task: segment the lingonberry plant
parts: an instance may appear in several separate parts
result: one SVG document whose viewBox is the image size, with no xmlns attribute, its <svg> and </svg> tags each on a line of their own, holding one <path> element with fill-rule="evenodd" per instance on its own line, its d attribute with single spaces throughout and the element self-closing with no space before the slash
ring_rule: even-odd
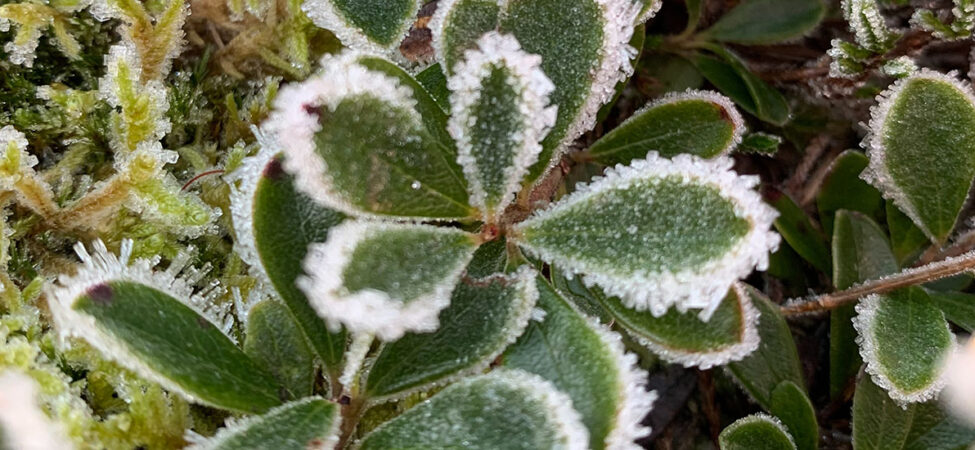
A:
<svg viewBox="0 0 975 450">
<path fill-rule="evenodd" d="M 659 2 L 654 0 L 172 0 L 0 1 L 0 39 L 6 39 L 0 79 L 0 197 L 6 210 L 0 240 L 0 448 L 389 449 L 397 448 L 560 449 L 701 448 L 742 449 L 957 449 L 975 444 L 975 344 L 956 343 L 975 326 L 970 192 L 975 176 L 975 94 L 952 65 L 975 28 L 975 2 L 957 0 L 951 8 L 914 7 L 898 0 L 768 0 Z M 821 25 L 828 15 L 844 18 L 848 28 Z"/>
</svg>

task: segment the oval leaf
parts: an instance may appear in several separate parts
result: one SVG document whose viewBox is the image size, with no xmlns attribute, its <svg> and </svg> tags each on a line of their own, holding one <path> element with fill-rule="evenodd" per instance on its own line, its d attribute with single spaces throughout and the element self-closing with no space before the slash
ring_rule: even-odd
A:
<svg viewBox="0 0 975 450">
<path fill-rule="evenodd" d="M 454 384 L 394 419 L 381 425 L 361 440 L 359 448 L 363 450 L 384 449 L 401 447 L 406 443 L 415 448 L 443 449 L 447 448 L 532 450 L 553 449 L 584 450 L 588 444 L 587 432 L 569 398 L 542 378 L 516 370 L 501 370 L 485 375 L 469 378 Z"/>
<path fill-rule="evenodd" d="M 468 49 L 474 47 L 474 43 L 484 34 L 497 28 L 502 8 L 497 0 L 440 0 L 433 18 L 429 25 L 433 37 L 432 41 L 438 60 L 447 74 L 453 74 L 455 65 L 463 59 L 464 52 Z"/>
<path fill-rule="evenodd" d="M 504 353 L 503 365 L 524 370 L 542 376 L 571 397 L 573 406 L 580 414 L 589 432 L 589 449 L 605 449 L 635 448 L 635 440 L 648 435 L 651 431 L 640 423 L 650 410 L 656 394 L 645 390 L 647 374 L 636 367 L 636 356 L 625 353 L 620 337 L 602 325 L 582 315 L 545 280 L 540 277 L 536 281 L 539 293 L 539 307 L 545 314 L 530 323 L 527 330 L 517 342 Z"/>
<path fill-rule="evenodd" d="M 651 103 L 633 115 L 617 128 L 605 135 L 592 145 L 587 152 L 591 158 L 600 163 L 610 165 L 619 163 L 626 164 L 632 160 L 645 157 L 649 151 L 657 151 L 661 156 L 672 157 L 678 154 L 685 153 L 707 158 L 727 154 L 740 143 L 745 126 L 743 119 L 729 99 L 716 93 L 705 91 L 689 91 L 669 94 Z"/>
<path fill-rule="evenodd" d="M 395 399 L 411 393 L 447 383 L 462 376 L 482 371 L 505 350 L 524 331 L 538 295 L 534 283 L 535 271 L 524 265 L 517 273 L 510 276 L 498 275 L 482 280 L 463 280 L 454 290 L 449 306 L 440 313 L 441 326 L 433 333 L 409 334 L 395 342 L 387 344 L 370 367 L 364 389 L 365 396 L 372 401 Z"/>
<path fill-rule="evenodd" d="M 287 306 L 305 337 L 311 344 L 328 371 L 334 373 L 339 369 L 346 342 L 345 332 L 330 333 L 323 322 L 317 316 L 303 293 L 297 288 L 295 281 L 301 273 L 301 264 L 310 243 L 326 241 L 330 228 L 341 222 L 345 216 L 333 210 L 320 206 L 310 198 L 295 189 L 293 177 L 285 172 L 281 165 L 283 155 L 272 149 L 272 143 L 266 143 L 256 156 L 245 159 L 241 167 L 229 177 L 231 188 L 231 211 L 235 233 L 235 252 L 250 266 L 252 275 L 273 288 Z"/>
<path fill-rule="evenodd" d="M 463 62 L 455 67 L 455 73 L 448 82 L 451 92 L 451 105 L 452 113 L 449 130 L 457 142 L 458 160 L 466 175 L 472 205 L 481 209 L 485 223 L 496 223 L 521 186 L 521 182 L 531 165 L 535 163 L 541 150 L 539 143 L 555 122 L 556 108 L 549 106 L 548 98 L 554 87 L 540 68 L 541 59 L 536 55 L 525 54 L 513 37 L 490 32 L 478 40 L 477 49 L 467 51 Z"/>
<path fill-rule="evenodd" d="M 310 397 L 277 407 L 260 416 L 252 416 L 220 429 L 216 435 L 190 446 L 186 450 L 262 450 L 266 449 L 285 450 L 300 450 L 332 448 L 337 442 L 340 422 L 339 407 L 335 404 L 316 397 Z"/>
<path fill-rule="evenodd" d="M 822 0 L 745 0 L 723 16 L 710 28 L 702 33 L 715 40 L 743 44 L 769 44 L 798 38 L 813 30 L 823 18 L 826 12 L 826 7 Z"/>
<path fill-rule="evenodd" d="M 668 160 L 651 153 L 647 160 L 636 160 L 629 167 L 618 166 L 607 171 L 605 175 L 516 226 L 510 238 L 534 255 L 573 274 L 583 274 L 583 280 L 588 286 L 599 285 L 608 295 L 620 297 L 626 306 L 661 316 L 674 304 L 682 313 L 690 309 L 702 309 L 702 319 L 706 320 L 720 304 L 733 283 L 758 268 L 763 271 L 767 265 L 769 251 L 778 247 L 779 237 L 768 229 L 776 215 L 752 189 L 758 182 L 757 177 L 739 176 L 731 170 L 732 160 L 724 158 L 708 161 L 685 154 Z"/>
<path fill-rule="evenodd" d="M 862 374 L 857 383 L 853 400 L 852 419 L 852 435 L 854 448 L 858 450 L 894 450 L 903 448 L 915 410 L 915 405 L 909 405 L 905 408 L 893 401 L 889 395 L 872 381 L 870 376 Z"/>
<path fill-rule="evenodd" d="M 815 450 L 819 448 L 819 430 L 814 407 L 803 389 L 791 381 L 783 381 L 772 391 L 770 412 L 776 417 L 780 419 L 794 438 L 798 450 Z"/>
<path fill-rule="evenodd" d="M 334 328 L 343 325 L 352 332 L 374 334 L 382 340 L 396 340 L 408 331 L 434 331 L 439 326 L 437 314 L 450 303 L 450 295 L 476 248 L 475 236 L 456 229 L 420 225 L 348 221 L 332 229 L 327 244 L 312 244 L 304 264 L 307 275 L 298 279 L 298 286 L 308 296 L 317 312 Z"/>
<path fill-rule="evenodd" d="M 265 300 L 251 308 L 247 315 L 246 333 L 243 347 L 246 354 L 267 369 L 287 392 L 289 398 L 294 399 L 311 396 L 315 379 L 315 358 L 293 316 L 286 306 L 273 300 Z"/>
<path fill-rule="evenodd" d="M 791 114 L 789 105 L 784 96 L 751 72 L 737 55 L 719 46 L 709 49 L 716 52 L 721 59 L 704 55 L 696 55 L 690 60 L 701 74 L 720 91 L 736 102 L 741 108 L 762 120 L 780 126 L 788 122 Z"/>
<path fill-rule="evenodd" d="M 898 81 L 878 97 L 879 104 L 871 110 L 870 135 L 864 142 L 868 147 L 870 166 L 862 176 L 881 191 L 885 197 L 893 201 L 934 243 L 944 243 L 954 227 L 975 178 L 975 98 L 968 87 L 951 77 L 933 71 L 923 70 L 916 74 Z"/>
<path fill-rule="evenodd" d="M 883 209 L 883 201 L 878 191 L 858 177 L 869 163 L 869 159 L 861 151 L 847 150 L 838 156 L 831 164 L 829 173 L 824 180 L 816 199 L 820 220 L 827 235 L 832 236 L 834 217 L 840 209 L 860 212 L 870 217 L 881 217 L 880 213 Z"/>
<path fill-rule="evenodd" d="M 323 61 L 323 72 L 300 83 L 283 88 L 275 101 L 275 109 L 265 128 L 275 133 L 286 156 L 283 167 L 296 176 L 296 184 L 299 189 L 323 205 L 354 215 L 362 216 L 441 220 L 463 218 L 471 215 L 466 189 L 452 151 L 446 150 L 438 137 L 433 135 L 424 121 L 414 94 L 419 85 L 404 84 L 396 77 L 380 70 L 369 69 L 359 62 L 361 55 L 347 52 Z M 440 110 L 432 101 L 424 110 Z"/>
<path fill-rule="evenodd" d="M 302 9 L 316 26 L 332 31 L 346 46 L 365 51 L 390 52 L 396 49 L 409 30 L 415 19 L 420 6 L 420 0 L 303 0 Z"/>
<path fill-rule="evenodd" d="M 923 289 L 916 286 L 881 295 L 874 294 L 860 300 L 856 307 L 857 317 L 854 321 L 861 355 L 866 363 L 866 368 L 877 385 L 887 390 L 892 399 L 901 403 L 921 402 L 932 398 L 938 394 L 944 385 L 943 374 L 943 362 L 953 349 L 954 339 L 944 315 Z"/>
<path fill-rule="evenodd" d="M 721 450 L 782 450 L 797 449 L 791 435 L 777 418 L 763 414 L 755 414 L 738 420 L 724 429 L 719 436 L 719 445 Z"/>
<path fill-rule="evenodd" d="M 196 294 L 186 281 L 175 277 L 174 271 L 153 271 L 151 260 L 136 260 L 130 265 L 131 240 L 124 242 L 120 257 L 108 253 L 101 241 L 94 244 L 95 254 L 91 255 L 80 244 L 75 248 L 84 264 L 74 276 L 61 277 L 58 285 L 49 291 L 48 296 L 53 318 L 62 336 L 81 337 L 108 358 L 146 378 L 193 401 L 220 408 L 247 413 L 262 412 L 280 404 L 278 387 L 271 375 L 253 362 L 208 316 L 192 305 L 203 305 L 207 301 Z"/>
<path fill-rule="evenodd" d="M 642 344 L 668 362 L 679 363 L 687 367 L 699 366 L 702 370 L 740 360 L 755 350 L 759 344 L 759 336 L 757 328 L 759 313 L 752 304 L 750 297 L 741 284 L 736 284 L 728 293 L 707 322 L 703 321 L 694 313 L 682 313 L 673 309 L 658 318 L 647 311 L 638 311 L 626 307 L 618 298 L 599 296 L 602 303 L 620 325 Z"/>
</svg>

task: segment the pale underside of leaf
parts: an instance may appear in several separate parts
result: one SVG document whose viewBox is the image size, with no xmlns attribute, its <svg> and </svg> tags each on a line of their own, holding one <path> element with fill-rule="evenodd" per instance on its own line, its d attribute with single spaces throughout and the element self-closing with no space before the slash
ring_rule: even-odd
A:
<svg viewBox="0 0 975 450">
<path fill-rule="evenodd" d="M 929 70 L 922 70 L 915 75 L 899 80 L 878 96 L 879 103 L 872 108 L 868 134 L 863 143 L 870 159 L 868 168 L 862 172 L 861 177 L 877 188 L 920 228 L 934 243 L 943 243 L 953 228 L 961 209 L 966 202 L 975 172 L 975 100 L 969 85 L 954 78 L 953 74 L 946 75 Z M 947 88 L 950 97 L 943 96 L 944 91 L 936 93 L 935 89 Z M 914 94 L 912 98 L 905 97 L 905 91 Z M 901 151 L 890 155 L 892 147 Z M 892 158 L 898 166 L 892 167 Z"/>
<path fill-rule="evenodd" d="M 908 292 L 898 291 L 890 295 L 872 294 L 860 300 L 856 307 L 857 317 L 852 320 L 858 334 L 857 341 L 867 371 L 876 385 L 884 389 L 892 399 L 903 407 L 910 403 L 924 402 L 937 396 L 945 384 L 944 361 L 951 353 L 955 345 L 948 323 L 941 317 L 943 331 L 932 327 L 933 323 L 880 323 L 884 319 L 890 320 L 890 315 L 881 309 L 906 308 L 915 303 Z M 932 340 L 931 336 L 917 336 L 926 332 L 939 333 L 941 342 L 931 342 L 922 350 L 914 348 L 923 353 L 907 355 L 895 360 L 885 355 L 891 348 L 911 344 L 920 339 Z M 904 370 L 926 372 L 919 375 L 915 373 L 914 377 L 925 376 L 930 379 L 922 386 L 913 386 L 917 381 L 897 379 L 896 373 Z M 916 296 L 923 293 L 919 288 L 911 288 Z M 921 317 L 923 313 L 918 313 L 916 317 Z M 937 308 L 932 304 L 929 308 Z"/>
<path fill-rule="evenodd" d="M 735 283 L 709 321 L 695 324 L 702 328 L 718 324 L 714 322 L 730 321 L 736 325 L 735 339 L 706 349 L 694 349 L 683 347 L 674 342 L 670 342 L 658 333 L 659 327 L 650 326 L 653 320 L 642 326 L 631 319 L 639 317 L 640 312 L 620 314 L 618 306 L 610 308 L 623 327 L 643 345 L 668 362 L 681 364 L 687 367 L 698 367 L 703 370 L 741 360 L 756 350 L 760 343 L 760 339 L 757 326 L 760 315 L 741 283 Z M 704 335 L 705 330 L 689 328 L 680 332 L 686 337 L 699 334 Z M 678 314 L 686 315 L 675 311 L 670 311 L 659 319 Z M 685 318 L 691 322 L 699 318 Z"/>
<path fill-rule="evenodd" d="M 277 450 L 313 450 L 334 448 L 337 443 L 341 419 L 338 406 L 317 397 L 309 397 L 273 408 L 263 415 L 248 416 L 242 419 L 229 419 L 227 425 L 220 428 L 214 436 L 205 439 L 192 433 L 188 438 L 193 443 L 186 450 L 222 450 L 269 449 L 273 446 Z"/>
<path fill-rule="evenodd" d="M 451 293 L 476 248 L 473 236 L 455 229 L 421 225 L 347 221 L 331 230 L 327 243 L 311 245 L 304 263 L 306 275 L 297 280 L 299 288 L 304 291 L 317 311 L 333 329 L 343 324 L 350 332 L 373 334 L 384 340 L 396 340 L 407 332 L 429 332 L 438 328 L 438 313 L 449 304 Z"/>
<path fill-rule="evenodd" d="M 378 53 L 390 53 L 396 49 L 409 30 L 417 14 L 421 2 L 417 0 L 303 0 L 302 9 L 315 25 L 333 32 L 343 44 L 356 50 Z"/>
<path fill-rule="evenodd" d="M 523 333 L 535 306 L 539 294 L 535 284 L 536 271 L 527 265 L 508 275 L 498 274 L 487 278 L 461 282 L 454 290 L 451 305 L 440 314 L 441 326 L 433 333 L 410 334 L 392 343 L 388 343 L 372 363 L 364 384 L 371 403 L 395 401 L 413 393 L 425 391 L 448 384 L 467 376 L 483 372 L 499 355 Z M 499 318 L 485 312 L 485 308 L 493 308 L 497 305 L 479 305 L 475 303 L 503 303 L 509 303 L 500 322 L 491 323 Z M 481 330 L 475 337 L 480 343 L 475 346 L 462 341 L 471 330 Z M 445 360 L 439 352 L 455 355 L 453 360 Z M 475 318 L 468 311 L 480 313 Z M 458 331 L 457 327 L 470 328 Z M 420 373 L 409 373 L 420 369 Z"/>
<path fill-rule="evenodd" d="M 572 407 L 571 399 L 546 380 L 523 371 L 498 369 L 488 374 L 469 378 L 454 384 L 396 418 L 378 427 L 357 444 L 360 449 L 383 449 L 400 446 L 407 442 L 418 448 L 463 448 L 482 449 L 509 448 L 515 450 L 550 449 L 583 450 L 588 447 L 588 434 L 578 414 Z"/>
<path fill-rule="evenodd" d="M 359 217 L 398 218 L 417 221 L 458 219 L 470 215 L 463 180 L 455 179 L 450 166 L 454 161 L 443 161 L 440 145 L 423 124 L 412 89 L 389 75 L 369 69 L 359 63 L 364 54 L 346 52 L 338 56 L 322 58 L 323 72 L 300 83 L 284 87 L 275 100 L 275 108 L 264 127 L 278 141 L 286 155 L 283 168 L 295 175 L 298 189 L 325 206 Z"/>
<path fill-rule="evenodd" d="M 622 449 L 641 449 L 634 441 L 650 434 L 650 429 L 640 423 L 650 411 L 657 396 L 655 392 L 646 390 L 647 373 L 638 367 L 636 356 L 625 351 L 621 336 L 597 321 L 582 314 L 560 294 L 544 278 L 537 278 L 540 295 L 539 306 L 544 313 L 505 355 L 503 361 L 506 366 L 521 369 L 543 376 L 572 398 L 590 432 L 591 448 Z M 608 404 L 613 412 L 607 415 L 600 407 Z M 545 357 L 539 357 L 534 351 L 544 351 Z"/>
<path fill-rule="evenodd" d="M 448 129 L 457 142 L 458 160 L 467 178 L 473 206 L 480 208 L 486 222 L 496 222 L 507 205 L 511 202 L 530 166 L 536 162 L 541 149 L 540 142 L 555 122 L 557 108 L 549 105 L 548 97 L 555 88 L 540 68 L 541 57 L 523 52 L 515 37 L 490 32 L 478 40 L 476 49 L 465 52 L 465 60 L 455 67 L 454 74 L 448 81 L 452 113 Z"/>
<path fill-rule="evenodd" d="M 558 265 L 570 275 L 579 274 L 588 286 L 598 285 L 610 296 L 620 297 L 627 306 L 639 310 L 649 310 L 656 316 L 662 315 L 673 305 L 681 312 L 700 308 L 702 320 L 707 320 L 720 303 L 733 283 L 756 269 L 765 270 L 769 252 L 777 248 L 780 237 L 768 229 L 777 215 L 753 189 L 758 183 L 757 177 L 740 176 L 731 170 L 732 162 L 729 158 L 706 160 L 682 154 L 669 161 L 651 152 L 647 159 L 607 170 L 605 175 L 516 226 L 511 238 L 529 252 L 550 263 Z M 679 223 L 681 234 L 675 231 L 671 222 Z"/>
</svg>

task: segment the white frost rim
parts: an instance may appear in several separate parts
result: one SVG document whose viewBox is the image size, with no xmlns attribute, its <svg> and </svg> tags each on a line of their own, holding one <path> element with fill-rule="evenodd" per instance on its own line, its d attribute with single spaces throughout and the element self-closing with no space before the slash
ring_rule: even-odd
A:
<svg viewBox="0 0 975 450">
<path fill-rule="evenodd" d="M 647 22 L 650 19 L 659 11 L 662 6 L 663 0 L 651 0 L 652 4 L 648 6 L 644 5 L 643 4 L 642 8 L 646 8 L 641 13 L 636 22 L 637 25 Z M 635 2 L 639 4 L 639 0 L 634 0 Z"/>
<path fill-rule="evenodd" d="M 740 341 L 717 351 L 705 353 L 692 353 L 669 347 L 640 335 L 633 333 L 640 343 L 668 362 L 681 364 L 685 367 L 696 367 L 705 370 L 735 361 L 740 361 L 758 348 L 761 339 L 758 330 L 758 325 L 761 314 L 751 301 L 751 297 L 740 282 L 736 282 L 732 288 L 739 299 L 743 321 L 743 329 Z"/>
<path fill-rule="evenodd" d="M 452 113 L 448 125 L 448 130 L 457 143 L 458 155 L 457 159 L 469 183 L 470 198 L 473 205 L 480 208 L 486 222 L 496 222 L 513 199 L 530 167 L 536 162 L 542 149 L 540 143 L 556 121 L 557 106 L 549 106 L 549 96 L 556 88 L 541 69 L 541 56 L 525 53 L 513 36 L 490 31 L 477 41 L 477 49 L 465 51 L 465 60 L 458 63 L 453 75 L 448 80 Z M 478 122 L 471 109 L 481 100 L 483 82 L 497 67 L 506 70 L 508 86 L 514 89 L 519 98 L 517 108 L 521 118 L 521 128 L 512 134 L 512 139 L 517 142 L 512 164 L 505 168 L 505 180 L 503 194 L 496 205 L 489 207 L 485 186 L 474 155 L 470 131 Z"/>
<path fill-rule="evenodd" d="M 176 258 L 165 271 L 152 270 L 159 260 L 139 259 L 130 262 L 133 242 L 129 240 L 122 241 L 119 257 L 110 253 L 102 241 L 97 240 L 92 243 L 93 255 L 80 242 L 73 248 L 83 263 L 75 275 L 59 275 L 56 284 L 48 285 L 45 290 L 53 321 L 63 345 L 70 345 L 66 338 L 73 337 L 83 339 L 95 348 L 104 356 L 131 370 L 147 380 L 157 383 L 195 403 L 211 404 L 184 390 L 179 384 L 160 374 L 146 364 L 124 344 L 99 327 L 94 318 L 73 309 L 72 305 L 92 287 L 111 282 L 122 281 L 148 286 L 170 296 L 190 308 L 231 340 L 235 340 L 227 334 L 226 324 L 219 324 L 209 312 L 199 307 L 208 303 L 208 298 L 219 290 L 196 291 L 193 286 L 206 274 L 204 270 L 189 269 L 183 274 L 189 255 L 184 254 Z"/>
<path fill-rule="evenodd" d="M 344 17 L 331 0 L 304 0 L 301 7 L 302 10 L 316 26 L 333 32 L 345 46 L 356 50 L 390 55 L 395 52 L 402 41 L 407 36 L 421 5 L 418 0 L 412 0 L 411 10 L 406 19 L 399 26 L 397 34 L 401 37 L 388 46 L 377 43 Z"/>
<path fill-rule="evenodd" d="M 504 328 L 507 332 L 504 339 L 497 342 L 497 348 L 478 361 L 474 362 L 470 367 L 432 382 L 383 397 L 371 398 L 367 404 L 372 405 L 397 401 L 416 393 L 429 391 L 435 388 L 451 384 L 457 381 L 482 372 L 488 368 L 510 345 L 515 343 L 524 331 L 532 317 L 539 294 L 534 280 L 538 274 L 530 265 L 521 266 L 515 273 L 489 277 L 476 282 L 485 282 L 497 280 L 515 283 L 518 291 L 516 305 L 509 316 Z"/>
<path fill-rule="evenodd" d="M 767 270 L 769 253 L 777 248 L 780 241 L 779 235 L 769 229 L 778 213 L 764 202 L 759 194 L 753 189 L 759 182 L 759 177 L 739 175 L 732 170 L 733 162 L 728 156 L 707 160 L 691 155 L 679 155 L 670 160 L 658 156 L 657 152 L 650 152 L 645 160 L 633 160 L 629 166 L 618 165 L 548 208 L 538 211 L 532 217 L 514 227 L 517 235 L 526 227 L 535 226 L 547 220 L 565 206 L 587 201 L 592 197 L 611 191 L 626 189 L 637 182 L 674 176 L 682 178 L 683 182 L 710 186 L 716 188 L 721 196 L 733 204 L 736 215 L 748 221 L 750 225 L 749 231 L 721 257 L 694 268 L 656 272 L 642 271 L 632 274 L 613 273 L 608 271 L 605 264 L 595 264 L 580 260 L 555 249 L 536 247 L 515 237 L 521 247 L 538 257 L 549 262 L 557 262 L 568 276 L 582 275 L 583 282 L 590 287 L 598 285 L 609 295 L 619 297 L 626 306 L 640 311 L 649 310 L 657 318 L 674 305 L 683 313 L 690 309 L 701 309 L 700 318 L 706 322 L 735 282 L 748 275 L 754 270 Z"/>
<path fill-rule="evenodd" d="M 233 227 L 236 235 L 234 242 L 234 250 L 249 267 L 249 273 L 263 285 L 269 288 L 273 285 L 260 257 L 257 247 L 253 221 L 254 215 L 256 191 L 264 170 L 281 151 L 275 149 L 270 140 L 255 128 L 254 131 L 258 138 L 260 145 L 258 153 L 253 156 L 245 158 L 238 169 L 223 177 L 230 189 L 230 209 Z"/>
<path fill-rule="evenodd" d="M 796 448 L 794 438 L 779 418 L 765 413 L 759 412 L 739 419 L 727 427 L 725 429 L 722 433 L 729 431 L 733 431 L 742 426 L 748 425 L 753 423 L 764 422 L 770 423 L 787 437 L 793 448 Z"/>
<path fill-rule="evenodd" d="M 891 301 L 882 295 L 872 294 L 860 299 L 855 308 L 857 315 L 853 320 L 853 325 L 858 334 L 856 341 L 859 347 L 861 356 L 865 363 L 865 369 L 870 375 L 875 384 L 885 390 L 893 401 L 905 409 L 908 404 L 923 402 L 937 397 L 946 384 L 945 365 L 940 363 L 938 376 L 932 384 L 921 390 L 912 392 L 903 391 L 886 375 L 884 366 L 883 368 L 876 353 L 878 345 L 872 330 L 876 322 L 876 314 L 883 301 Z M 953 348 L 946 352 L 945 359 L 953 352 L 955 346 L 953 342 Z M 950 329 L 946 321 L 946 326 L 950 334 Z"/>
<path fill-rule="evenodd" d="M 878 96 L 878 104 L 871 108 L 871 118 L 868 125 L 868 133 L 861 145 L 866 148 L 869 159 L 868 167 L 861 173 L 860 177 L 880 190 L 884 197 L 892 200 L 899 209 L 906 215 L 934 242 L 935 238 L 920 216 L 907 196 L 895 183 L 886 164 L 886 148 L 884 144 L 884 127 L 887 121 L 891 109 L 905 87 L 915 80 L 924 79 L 942 82 L 951 86 L 964 96 L 970 104 L 975 105 L 975 97 L 972 93 L 969 83 L 954 78 L 955 72 L 944 74 L 927 69 L 922 69 L 909 77 L 898 80 Z M 970 196 L 966 196 L 966 204 Z"/>
<path fill-rule="evenodd" d="M 230 418 L 226 420 L 226 426 L 220 428 L 214 436 L 207 438 L 190 431 L 185 437 L 191 444 L 185 450 L 215 450 L 220 448 L 230 439 L 242 433 L 249 431 L 252 427 L 261 425 L 266 421 L 297 407 L 303 406 L 313 402 L 323 400 L 322 398 L 314 396 L 281 405 L 268 410 L 265 414 L 248 416 L 242 419 Z M 341 418 L 337 407 L 330 426 L 326 434 L 326 439 L 318 446 L 309 448 L 310 450 L 325 449 L 331 449 L 338 443 Z"/>
<path fill-rule="evenodd" d="M 469 252 L 433 290 L 407 303 L 395 300 L 388 293 L 375 290 L 364 290 L 349 294 L 344 293 L 342 274 L 358 244 L 362 241 L 383 232 L 410 229 L 441 234 L 468 234 L 460 230 L 424 225 L 353 221 L 346 221 L 331 229 L 326 243 L 311 244 L 303 265 L 306 274 L 298 277 L 296 283 L 310 300 L 311 305 L 326 322 L 330 329 L 335 330 L 344 325 L 350 332 L 373 334 L 381 340 L 390 341 L 396 340 L 408 332 L 428 332 L 436 330 L 439 325 L 438 314 L 449 304 L 452 291 L 472 256 L 475 248 L 473 241 Z"/>
</svg>

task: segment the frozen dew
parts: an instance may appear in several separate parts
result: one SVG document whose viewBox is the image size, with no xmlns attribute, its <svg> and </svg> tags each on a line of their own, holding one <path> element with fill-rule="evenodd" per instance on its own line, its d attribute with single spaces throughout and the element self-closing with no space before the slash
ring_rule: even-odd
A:
<svg viewBox="0 0 975 450">
<path fill-rule="evenodd" d="M 451 117 L 447 128 L 457 142 L 458 160 L 468 181 L 472 204 L 481 209 L 487 222 L 497 221 L 507 205 L 512 201 L 530 167 L 536 162 L 541 149 L 540 142 L 555 123 L 557 108 L 549 105 L 549 97 L 555 87 L 541 69 L 541 57 L 524 53 L 514 36 L 489 32 L 477 41 L 477 48 L 466 52 L 464 61 L 455 66 L 454 74 L 448 81 L 448 87 L 451 91 Z"/>
</svg>

